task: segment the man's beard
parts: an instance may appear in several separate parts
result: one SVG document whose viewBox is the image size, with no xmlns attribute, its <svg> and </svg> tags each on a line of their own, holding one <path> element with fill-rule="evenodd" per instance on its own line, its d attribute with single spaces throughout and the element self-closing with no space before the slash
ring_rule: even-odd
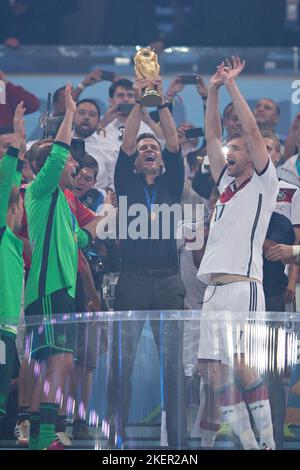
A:
<svg viewBox="0 0 300 470">
<path fill-rule="evenodd" d="M 81 127 L 77 127 L 73 130 L 75 130 L 76 135 L 83 139 L 90 137 L 90 136 L 96 131 L 90 128 L 82 129 Z"/>
</svg>

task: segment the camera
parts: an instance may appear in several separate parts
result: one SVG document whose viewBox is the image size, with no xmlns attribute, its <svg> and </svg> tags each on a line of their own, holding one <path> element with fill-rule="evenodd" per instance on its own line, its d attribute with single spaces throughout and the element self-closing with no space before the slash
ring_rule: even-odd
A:
<svg viewBox="0 0 300 470">
<path fill-rule="evenodd" d="M 199 82 L 199 76 L 197 75 L 180 75 L 181 83 L 186 84 L 198 84 Z"/>
<path fill-rule="evenodd" d="M 118 108 L 118 111 L 124 115 L 128 116 L 133 108 L 134 106 L 134 104 L 126 103 L 122 103 L 124 104 L 120 104 Z"/>
<path fill-rule="evenodd" d="M 40 127 L 44 129 L 44 137 L 50 137 L 55 138 L 57 133 L 64 118 L 64 115 L 61 115 L 48 117 L 47 114 L 42 114 L 44 115 L 41 115 L 39 121 L 40 123 Z"/>
<path fill-rule="evenodd" d="M 87 260 L 90 267 L 91 273 L 97 290 L 101 289 L 102 281 L 103 283 L 104 266 L 104 262 L 101 256 L 99 255 L 94 251 L 90 248 L 91 249 L 83 250 L 83 252 Z"/>
<path fill-rule="evenodd" d="M 90 266 L 92 272 L 98 274 L 102 272 L 104 267 L 102 257 L 100 256 L 96 253 L 94 251 L 88 250 L 89 251 L 85 251 L 85 255 Z"/>
</svg>

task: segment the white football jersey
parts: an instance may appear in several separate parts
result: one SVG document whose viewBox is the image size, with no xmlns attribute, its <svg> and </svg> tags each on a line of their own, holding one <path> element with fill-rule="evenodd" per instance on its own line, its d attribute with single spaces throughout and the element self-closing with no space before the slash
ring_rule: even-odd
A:
<svg viewBox="0 0 300 470">
<path fill-rule="evenodd" d="M 278 192 L 278 179 L 273 165 L 270 160 L 267 169 L 259 176 L 255 170 L 253 176 L 246 181 L 236 190 L 233 178 L 228 176 L 226 168 L 221 176 L 218 187 L 221 194 L 212 216 L 209 235 L 204 256 L 201 262 L 198 274 L 199 279 L 209 284 L 211 275 L 220 273 L 241 275 L 255 278 L 262 281 L 262 251 L 271 215 L 274 209 Z"/>
<path fill-rule="evenodd" d="M 296 186 L 283 180 L 279 180 L 279 190 L 276 203 L 275 212 L 276 212 L 285 216 L 291 221 L 292 225 L 300 225 L 300 189 Z"/>
</svg>

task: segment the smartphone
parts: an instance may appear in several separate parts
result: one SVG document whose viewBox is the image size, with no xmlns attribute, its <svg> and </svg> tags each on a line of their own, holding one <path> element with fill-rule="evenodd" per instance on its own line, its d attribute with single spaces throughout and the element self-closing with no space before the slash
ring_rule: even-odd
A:
<svg viewBox="0 0 300 470">
<path fill-rule="evenodd" d="M 78 162 L 80 166 L 82 166 L 85 152 L 85 142 L 83 139 L 73 138 L 72 137 L 70 147 L 73 158 Z"/>
<path fill-rule="evenodd" d="M 131 111 L 134 106 L 134 104 L 126 103 L 122 103 L 124 104 L 120 104 L 118 108 L 118 111 L 124 115 L 128 116 L 129 115 Z"/>
<path fill-rule="evenodd" d="M 199 76 L 197 75 L 181 75 L 181 82 L 184 84 L 198 84 L 199 82 Z"/>
<path fill-rule="evenodd" d="M 193 128 L 185 131 L 185 137 L 188 139 L 202 137 L 204 136 L 203 128 Z"/>
<path fill-rule="evenodd" d="M 102 80 L 109 81 L 113 82 L 114 81 L 116 76 L 115 72 L 105 70 L 101 70 L 102 77 L 101 75 Z"/>
</svg>

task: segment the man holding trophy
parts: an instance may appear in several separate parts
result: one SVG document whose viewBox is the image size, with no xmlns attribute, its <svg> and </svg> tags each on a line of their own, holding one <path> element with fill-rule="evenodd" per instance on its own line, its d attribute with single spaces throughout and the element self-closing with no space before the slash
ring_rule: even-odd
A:
<svg viewBox="0 0 300 470">
<path fill-rule="evenodd" d="M 153 204 L 165 204 L 169 206 L 180 202 L 184 181 L 184 168 L 175 124 L 168 108 L 168 103 L 163 100 L 162 81 L 158 74 L 159 70 L 156 54 L 150 49 L 140 49 L 135 58 L 137 78 L 133 88 L 136 102 L 126 122 L 122 143 L 115 170 L 115 187 L 118 197 L 126 195 L 129 206 L 137 203 L 142 204 L 148 209 L 148 229 L 154 219 L 163 215 L 153 211 Z M 179 276 L 176 242 L 175 236 L 171 234 L 168 239 L 163 239 L 161 232 L 158 239 L 131 239 L 129 235 L 125 240 L 121 239 L 121 271 L 116 291 L 115 310 L 125 311 L 132 310 L 180 310 L 184 308 L 185 288 Z M 182 361 L 182 322 L 176 321 L 151 320 L 150 312 L 150 321 L 155 341 L 158 347 L 162 372 L 162 402 L 166 411 L 168 442 L 169 446 L 176 448 L 186 448 L 186 430 L 184 377 Z M 125 428 L 128 423 L 131 394 L 131 379 L 139 340 L 144 324 L 143 320 L 136 321 L 122 321 L 114 324 L 113 355 L 107 394 L 108 398 L 107 418 L 110 425 L 109 433 L 110 443 L 121 447 L 126 439 Z M 153 134 L 138 134 L 144 105 L 157 107 L 165 140 L 164 151 Z M 132 217 L 127 216 L 127 227 Z M 162 174 L 163 164 L 165 169 Z"/>
</svg>

